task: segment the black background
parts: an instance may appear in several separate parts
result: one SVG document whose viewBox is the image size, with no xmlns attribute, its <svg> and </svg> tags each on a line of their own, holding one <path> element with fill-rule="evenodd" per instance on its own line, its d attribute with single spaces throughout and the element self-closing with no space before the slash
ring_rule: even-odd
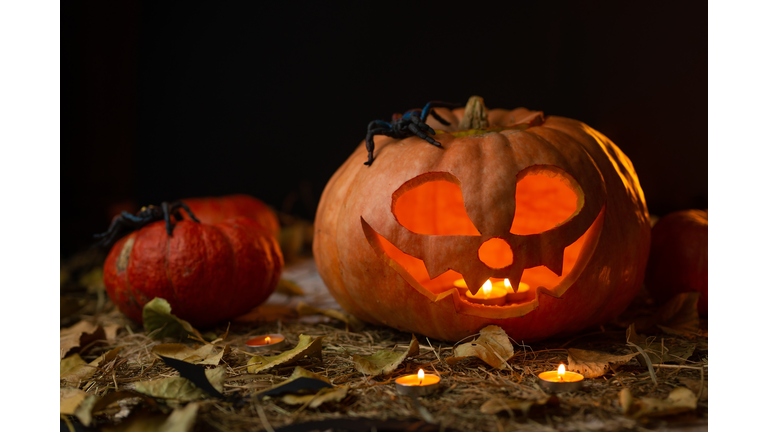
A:
<svg viewBox="0 0 768 432">
<path fill-rule="evenodd" d="M 159 2 L 76 2 L 63 5 L 62 38 L 61 253 L 63 257 L 89 245 L 93 233 L 105 231 L 113 211 L 188 197 L 248 193 L 287 213 L 311 219 L 325 183 L 364 137 L 367 123 L 436 100 L 464 102 L 473 94 L 483 96 L 489 108 L 526 107 L 583 121 L 611 138 L 634 161 L 651 213 L 659 216 L 683 208 L 707 208 L 707 4 L 703 2 L 631 2 L 506 3 L 502 6 L 484 2 L 448 3 L 430 6 L 417 2 L 345 5 L 285 3 L 202 4 Z"/>
</svg>

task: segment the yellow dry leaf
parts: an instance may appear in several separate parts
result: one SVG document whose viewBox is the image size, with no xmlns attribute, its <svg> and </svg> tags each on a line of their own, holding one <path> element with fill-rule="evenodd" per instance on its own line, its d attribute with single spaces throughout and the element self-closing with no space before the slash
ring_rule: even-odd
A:
<svg viewBox="0 0 768 432">
<path fill-rule="evenodd" d="M 324 336 L 315 337 L 301 334 L 299 337 L 299 342 L 293 349 L 274 356 L 254 356 L 249 359 L 247 369 L 248 373 L 255 374 L 278 365 L 288 365 L 301 360 L 306 357 L 322 359 L 322 340 Z"/>
<path fill-rule="evenodd" d="M 143 324 L 147 333 L 151 333 L 153 338 L 160 339 L 164 337 L 180 338 L 185 339 L 190 336 L 194 336 L 198 339 L 204 339 L 199 331 L 192 326 L 188 321 L 181 319 L 171 313 L 171 307 L 167 300 L 158 297 L 153 299 L 145 305 L 142 312 L 143 318 Z"/>
<path fill-rule="evenodd" d="M 537 399 L 531 400 L 510 399 L 494 398 L 487 401 L 482 405 L 480 409 L 482 413 L 490 415 L 512 410 L 519 411 L 526 415 L 532 406 L 538 406 L 558 403 L 558 397 L 553 395 Z"/>
<path fill-rule="evenodd" d="M 136 391 L 153 397 L 169 399 L 174 399 L 182 401 L 189 401 L 203 398 L 210 397 L 208 393 L 204 390 L 199 388 L 186 378 L 178 377 L 171 377 L 149 381 L 141 381 L 134 383 L 133 387 Z M 223 392 L 223 381 L 226 375 L 226 369 L 222 366 L 214 369 L 209 369 L 205 371 L 206 377 L 214 388 L 220 392 Z"/>
<path fill-rule="evenodd" d="M 640 409 L 632 415 L 636 418 L 648 416 L 663 416 L 677 414 L 688 411 L 695 410 L 697 405 L 697 397 L 692 391 L 684 387 L 677 387 L 671 391 L 666 399 L 648 398 L 641 398 L 634 404 Z"/>
<path fill-rule="evenodd" d="M 97 402 L 101 398 L 94 394 L 89 394 L 81 403 L 75 410 L 74 415 L 79 419 L 81 423 L 87 427 L 91 425 L 92 419 L 92 411 L 93 407 Z"/>
<path fill-rule="evenodd" d="M 102 339 L 106 339 L 104 329 L 99 325 L 83 320 L 68 328 L 60 330 L 60 358 L 64 358 L 72 349 L 85 346 L 96 340 Z"/>
<path fill-rule="evenodd" d="M 292 281 L 285 279 L 281 278 L 278 283 L 275 292 L 289 296 L 303 296 L 306 294 L 301 287 L 300 287 Z"/>
<path fill-rule="evenodd" d="M 615 355 L 594 351 L 575 349 L 567 349 L 568 355 L 568 370 L 582 374 L 587 378 L 594 378 L 602 376 L 609 370 L 609 364 L 620 365 L 624 364 L 640 353 L 634 353 L 626 355 Z"/>
<path fill-rule="evenodd" d="M 156 354 L 184 361 L 189 363 L 205 365 L 218 365 L 227 348 L 216 351 L 215 345 L 207 344 L 194 348 L 189 347 L 184 344 L 174 343 L 156 345 L 151 351 Z"/>
<path fill-rule="evenodd" d="M 116 338 L 117 332 L 122 326 L 118 324 L 111 324 L 104 326 L 104 330 L 106 339 L 109 340 L 113 340 Z"/>
<path fill-rule="evenodd" d="M 294 393 L 310 391 L 316 390 L 316 388 L 311 388 L 311 381 L 304 380 L 300 386 L 289 385 L 301 378 L 308 378 L 311 380 L 321 381 L 330 385 L 332 384 L 328 378 L 305 369 L 299 366 L 297 366 L 289 378 L 279 384 L 264 390 L 258 392 L 257 395 L 260 399 L 266 396 L 271 396 L 289 392 Z"/>
<path fill-rule="evenodd" d="M 72 355 L 61 359 L 60 364 L 60 377 L 62 378 L 80 368 L 81 365 L 85 365 L 86 363 L 79 354 L 76 353 Z"/>
<path fill-rule="evenodd" d="M 408 357 L 412 357 L 419 354 L 419 344 L 414 334 L 412 338 L 407 351 L 403 352 L 398 352 L 381 350 L 370 356 L 365 356 L 353 355 L 353 360 L 355 368 L 360 372 L 369 376 L 375 376 L 387 374 L 393 371 Z"/>
<path fill-rule="evenodd" d="M 69 383 L 77 385 L 80 382 L 86 380 L 96 373 L 98 368 L 110 362 L 116 358 L 117 354 L 124 347 L 116 347 L 88 364 L 83 363 L 75 365 L 65 374 L 59 377 Z"/>
<path fill-rule="evenodd" d="M 514 354 L 514 349 L 507 335 L 503 329 L 498 326 L 493 325 L 480 329 L 480 337 L 474 341 L 462 344 L 456 347 L 453 352 L 454 356 L 445 360 L 450 364 L 454 364 L 464 358 L 472 356 L 479 358 L 494 368 L 504 369 L 508 366 L 507 362 Z"/>
<path fill-rule="evenodd" d="M 356 331 L 364 327 L 365 323 L 353 316 L 341 311 L 332 309 L 322 309 L 311 306 L 302 301 L 297 305 L 296 309 L 300 317 L 301 316 L 307 316 L 320 314 L 343 322 L 347 324 L 349 330 Z"/>
<path fill-rule="evenodd" d="M 60 413 L 67 415 L 74 415 L 76 409 L 88 395 L 85 391 L 75 388 L 65 387 L 60 389 Z"/>
<path fill-rule="evenodd" d="M 633 404 L 633 398 L 631 392 L 629 388 L 623 388 L 619 395 L 619 403 L 622 409 L 622 413 L 626 416 L 631 409 Z"/>
<path fill-rule="evenodd" d="M 283 402 L 290 405 L 301 405 L 308 403 L 309 408 L 316 408 L 326 402 L 338 402 L 344 399 L 347 395 L 349 388 L 348 386 L 341 386 L 339 387 L 321 389 L 317 394 L 309 395 L 298 395 L 290 394 L 282 397 Z"/>
</svg>

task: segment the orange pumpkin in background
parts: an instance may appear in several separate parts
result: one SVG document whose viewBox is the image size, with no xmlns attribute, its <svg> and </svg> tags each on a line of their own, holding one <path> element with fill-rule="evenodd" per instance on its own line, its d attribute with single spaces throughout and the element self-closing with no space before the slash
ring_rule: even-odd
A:
<svg viewBox="0 0 768 432">
<path fill-rule="evenodd" d="M 341 306 L 361 320 L 448 341 L 457 341 L 491 324 L 499 325 L 514 339 L 525 342 L 574 332 L 610 321 L 624 310 L 641 287 L 650 245 L 650 223 L 643 194 L 631 162 L 606 136 L 578 121 L 526 109 L 478 111 L 471 116 L 487 123 L 470 122 L 459 127 L 466 109 L 435 109 L 451 126 L 440 125 L 431 115 L 426 122 L 438 132 L 433 139 L 443 144 L 441 149 L 415 136 L 403 139 L 375 136 L 375 163 L 366 167 L 367 152 L 363 142 L 336 172 L 322 194 L 315 221 L 313 251 L 321 277 Z M 479 304 L 471 298 L 482 286 L 507 285 L 508 293 L 500 305 Z"/>
<path fill-rule="evenodd" d="M 217 223 L 229 218 L 241 216 L 250 218 L 257 221 L 276 237 L 280 235 L 280 225 L 276 213 L 268 206 L 263 202 L 256 198 L 245 194 L 237 194 L 219 197 L 213 197 L 191 198 L 180 200 L 188 205 L 190 209 L 202 223 L 211 224 Z"/>
<path fill-rule="evenodd" d="M 175 316 L 189 321 L 193 326 L 206 327 L 243 314 L 265 301 L 276 288 L 283 266 L 283 259 L 276 238 L 257 221 L 249 218 L 240 217 L 213 224 L 182 220 L 175 223 L 171 237 L 167 234 L 164 221 L 154 222 L 121 238 L 112 248 L 104 264 L 104 282 L 108 295 L 121 311 L 136 322 L 142 323 L 143 306 L 157 296 L 168 301 Z"/>
<path fill-rule="evenodd" d="M 650 293 L 661 305 L 677 294 L 687 292 L 699 292 L 698 308 L 700 315 L 706 316 L 708 311 L 708 210 L 689 209 L 668 214 L 661 218 L 652 228 L 650 255 L 646 273 L 646 285 Z"/>
</svg>

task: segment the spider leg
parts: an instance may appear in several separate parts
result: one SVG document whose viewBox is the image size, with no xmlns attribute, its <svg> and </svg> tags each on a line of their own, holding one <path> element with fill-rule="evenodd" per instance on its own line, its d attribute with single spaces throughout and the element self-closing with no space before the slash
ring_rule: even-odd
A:
<svg viewBox="0 0 768 432">
<path fill-rule="evenodd" d="M 169 210 L 169 206 L 167 202 L 162 202 L 161 205 L 167 233 L 170 236 L 172 236 L 172 231 L 171 227 L 170 218 L 171 211 Z"/>
<path fill-rule="evenodd" d="M 94 244 L 97 246 L 101 246 L 105 247 L 113 243 L 117 236 L 122 232 L 124 227 L 135 227 L 139 226 L 144 222 L 143 218 L 135 216 L 125 211 L 113 218 L 107 231 L 100 234 L 94 234 L 93 238 L 100 239 Z"/>
<path fill-rule="evenodd" d="M 177 206 L 179 206 L 185 210 L 192 220 L 198 223 L 200 223 L 200 222 L 196 217 L 194 214 L 184 202 L 179 201 Z"/>
<path fill-rule="evenodd" d="M 373 139 L 374 135 L 388 135 L 391 133 L 391 129 L 385 128 L 380 128 L 376 129 L 369 129 L 366 138 L 366 148 L 368 151 L 368 161 L 363 164 L 370 166 L 373 161 L 374 143 Z"/>
<path fill-rule="evenodd" d="M 446 121 L 435 112 L 432 109 L 436 107 L 453 108 L 457 108 L 461 107 L 461 104 L 452 103 L 448 102 L 436 101 L 431 101 L 426 104 L 424 108 L 421 112 L 421 120 L 424 121 L 431 113 L 433 117 L 441 123 L 445 125 L 450 125 L 450 122 Z"/>
<path fill-rule="evenodd" d="M 442 147 L 441 143 L 436 141 L 430 137 L 422 130 L 413 123 L 408 126 L 408 129 L 420 138 L 437 147 Z M 434 133 L 434 131 L 431 132 Z"/>
</svg>

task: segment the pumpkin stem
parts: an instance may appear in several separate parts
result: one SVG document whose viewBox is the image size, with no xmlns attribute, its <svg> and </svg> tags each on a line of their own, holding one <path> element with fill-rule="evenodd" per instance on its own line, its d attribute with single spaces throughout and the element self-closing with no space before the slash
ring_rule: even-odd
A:
<svg viewBox="0 0 768 432">
<path fill-rule="evenodd" d="M 488 127 L 490 125 L 488 120 L 487 107 L 485 106 L 483 98 L 479 96 L 471 96 L 465 108 L 465 112 L 463 117 L 459 123 L 458 128 L 460 130 L 464 130 L 482 128 Z"/>
</svg>

